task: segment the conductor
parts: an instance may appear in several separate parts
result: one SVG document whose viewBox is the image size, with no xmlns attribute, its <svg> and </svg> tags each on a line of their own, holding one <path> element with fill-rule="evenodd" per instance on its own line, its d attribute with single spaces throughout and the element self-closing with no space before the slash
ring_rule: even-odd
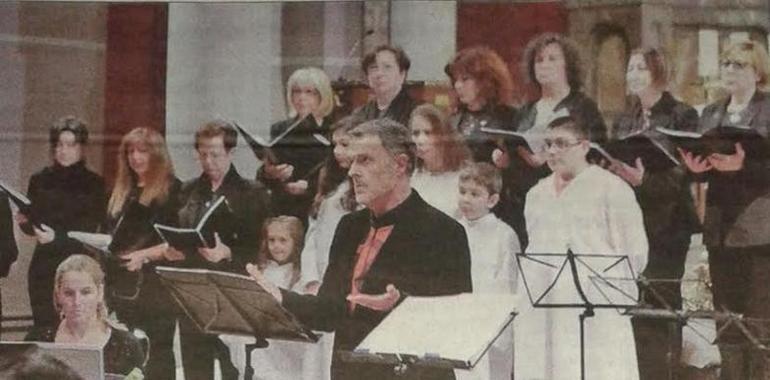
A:
<svg viewBox="0 0 770 380">
<path fill-rule="evenodd" d="M 278 288 L 265 279 L 254 265 L 247 265 L 247 269 L 253 278 L 305 324 L 314 329 L 336 332 L 331 372 L 332 379 L 454 379 L 452 370 L 413 366 L 397 377 L 392 365 L 344 362 L 337 355 L 340 350 L 351 351 L 378 325 L 392 308 L 406 295 L 425 296 L 451 295 L 471 291 L 470 260 L 467 238 L 464 230 L 460 224 L 426 203 L 410 185 L 415 159 L 410 133 L 403 125 L 389 119 L 379 119 L 359 125 L 350 132 L 352 138 L 351 155 L 353 159 L 349 174 L 353 182 L 356 201 L 366 208 L 344 216 L 336 230 L 330 252 L 329 264 L 317 296 L 302 295 Z"/>
</svg>

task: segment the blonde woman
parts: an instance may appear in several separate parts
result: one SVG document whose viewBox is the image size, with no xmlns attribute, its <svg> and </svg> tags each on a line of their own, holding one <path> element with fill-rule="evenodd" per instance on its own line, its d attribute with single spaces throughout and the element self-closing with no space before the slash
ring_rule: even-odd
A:
<svg viewBox="0 0 770 380">
<path fill-rule="evenodd" d="M 103 349 L 105 372 L 126 375 L 130 373 L 143 370 L 144 353 L 138 340 L 128 332 L 112 325 L 107 318 L 108 312 L 104 299 L 105 283 L 105 275 L 100 266 L 94 259 L 84 255 L 77 254 L 69 257 L 60 264 L 56 271 L 53 293 L 54 303 L 61 319 L 58 327 L 49 327 L 42 330 L 34 331 L 26 340 L 91 346 Z"/>
<path fill-rule="evenodd" d="M 279 162 L 265 162 L 257 175 L 271 190 L 274 214 L 296 216 L 305 222 L 314 197 L 320 167 L 331 152 L 331 115 L 334 105 L 334 97 L 329 78 L 322 70 L 312 67 L 299 69 L 292 74 L 287 82 L 286 93 L 288 109 L 288 119 L 272 125 L 270 131 L 271 139 L 283 136 L 273 149 Z"/>
<path fill-rule="evenodd" d="M 108 262 L 109 281 L 107 294 L 120 319 L 132 327 L 137 327 L 145 331 L 153 345 L 147 368 L 148 378 L 174 378 L 175 366 L 173 351 L 173 337 L 176 320 L 173 301 L 162 287 L 153 269 L 155 264 L 177 259 L 153 230 L 153 223 L 176 224 L 176 214 L 178 210 L 178 193 L 181 183 L 175 176 L 164 139 L 158 131 L 140 126 L 130 131 L 122 138 L 118 154 L 118 168 L 115 185 L 109 201 L 106 229 L 113 233 L 113 242 L 110 248 L 121 260 Z"/>
</svg>

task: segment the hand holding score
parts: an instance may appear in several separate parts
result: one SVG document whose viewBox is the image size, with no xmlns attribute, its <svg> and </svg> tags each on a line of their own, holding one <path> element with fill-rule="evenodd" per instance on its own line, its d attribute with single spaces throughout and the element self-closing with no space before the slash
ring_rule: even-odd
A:
<svg viewBox="0 0 770 380">
<path fill-rule="evenodd" d="M 641 158 L 637 158 L 633 167 L 619 160 L 612 160 L 609 166 L 609 170 L 623 179 L 628 183 L 634 187 L 638 187 L 642 184 L 645 172 L 645 169 L 643 164 Z"/>
<path fill-rule="evenodd" d="M 732 172 L 741 170 L 743 167 L 745 156 L 745 152 L 740 143 L 735 143 L 735 153 L 730 155 L 715 153 L 710 155 L 707 159 L 708 161 L 715 170 L 722 172 Z"/>
<path fill-rule="evenodd" d="M 282 164 L 274 165 L 271 163 L 266 161 L 264 164 L 264 173 L 267 178 L 277 180 L 281 182 L 285 182 L 292 176 L 294 168 L 292 165 L 286 164 Z"/>
<path fill-rule="evenodd" d="M 230 248 L 222 242 L 218 234 L 219 233 L 215 233 L 215 246 L 212 248 L 199 248 L 198 251 L 205 259 L 211 262 L 216 263 L 226 259 L 230 259 L 232 257 L 232 253 Z"/>
<path fill-rule="evenodd" d="M 386 286 L 386 292 L 378 295 L 358 294 L 350 294 L 345 298 L 350 302 L 360 305 L 367 308 L 379 311 L 386 311 L 392 309 L 401 297 L 399 290 L 392 284 Z"/>
<path fill-rule="evenodd" d="M 678 148 L 681 157 L 686 167 L 692 172 L 696 174 L 705 172 L 712 169 L 713 167 L 709 160 L 699 156 L 694 156 L 691 152 Z"/>
</svg>

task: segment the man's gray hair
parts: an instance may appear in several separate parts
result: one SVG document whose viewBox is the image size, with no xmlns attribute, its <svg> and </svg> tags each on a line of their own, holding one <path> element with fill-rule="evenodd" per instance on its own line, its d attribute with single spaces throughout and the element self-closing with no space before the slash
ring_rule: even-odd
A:
<svg viewBox="0 0 770 380">
<path fill-rule="evenodd" d="M 368 136 L 375 136 L 379 138 L 384 148 L 394 157 L 400 154 L 405 154 L 408 158 L 407 173 L 410 177 L 414 170 L 416 158 L 414 144 L 409 129 L 397 121 L 387 118 L 383 118 L 361 123 L 350 131 L 350 135 L 355 139 L 359 139 Z"/>
</svg>

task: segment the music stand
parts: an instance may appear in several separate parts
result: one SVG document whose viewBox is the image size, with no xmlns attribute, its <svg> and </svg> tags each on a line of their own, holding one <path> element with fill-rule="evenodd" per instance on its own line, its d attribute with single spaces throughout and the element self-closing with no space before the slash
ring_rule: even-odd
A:
<svg viewBox="0 0 770 380">
<path fill-rule="evenodd" d="M 409 296 L 402 302 L 352 351 L 340 351 L 340 358 L 345 361 L 393 365 L 397 373 L 403 374 L 409 366 L 413 365 L 451 369 L 472 369 L 483 357 L 492 345 L 503 333 L 517 315 L 514 311 L 515 299 L 514 295 L 482 294 L 464 293 L 451 296 L 425 297 Z M 420 334 L 404 334 L 405 331 Z"/>
<path fill-rule="evenodd" d="M 580 332 L 580 357 L 581 379 L 585 379 L 585 336 L 584 329 L 585 319 L 595 316 L 594 309 L 601 308 L 623 309 L 636 305 L 637 295 L 635 276 L 627 255 L 575 254 L 569 249 L 566 254 L 546 253 L 517 253 L 516 256 L 526 290 L 532 306 L 536 308 L 566 308 L 585 309 L 579 316 Z"/>
<path fill-rule="evenodd" d="M 183 269 L 159 266 L 155 268 L 163 285 L 193 322 L 202 332 L 210 334 L 228 334 L 255 337 L 256 343 L 246 345 L 246 367 L 244 373 L 245 379 L 252 379 L 254 372 L 251 363 L 251 353 L 254 349 L 268 347 L 267 339 L 277 339 L 316 343 L 318 336 L 304 326 L 290 313 L 279 304 L 276 299 L 248 276 L 202 269 Z"/>
</svg>

